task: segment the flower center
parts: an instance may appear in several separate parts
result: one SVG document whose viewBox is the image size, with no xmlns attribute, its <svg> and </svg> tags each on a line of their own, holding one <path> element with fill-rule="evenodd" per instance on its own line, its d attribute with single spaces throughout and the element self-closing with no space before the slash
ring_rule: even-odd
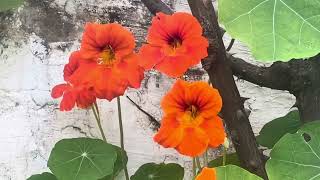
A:
<svg viewBox="0 0 320 180">
<path fill-rule="evenodd" d="M 192 119 L 195 119 L 196 118 L 198 114 L 198 110 L 196 106 L 192 105 L 190 106 L 188 106 L 190 107 L 186 110 L 190 112 L 190 117 L 191 115 Z"/>
<path fill-rule="evenodd" d="M 182 41 L 181 38 L 177 37 L 176 37 L 174 38 L 173 38 L 169 40 L 169 44 L 173 49 L 174 50 L 178 48 L 182 45 Z"/>
<path fill-rule="evenodd" d="M 113 48 L 109 45 L 105 47 L 102 51 L 100 55 L 100 58 L 98 59 L 98 63 L 101 64 L 109 66 L 112 66 L 115 60 L 115 54 Z"/>
</svg>

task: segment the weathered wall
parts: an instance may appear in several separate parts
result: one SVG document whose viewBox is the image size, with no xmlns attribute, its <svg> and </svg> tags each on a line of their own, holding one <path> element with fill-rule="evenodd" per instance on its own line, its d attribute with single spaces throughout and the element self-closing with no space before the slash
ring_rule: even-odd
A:
<svg viewBox="0 0 320 180">
<path fill-rule="evenodd" d="M 98 21 L 103 22 L 116 21 L 130 28 L 136 36 L 138 45 L 143 41 L 151 16 L 139 0 L 27 0 L 25 6 L 21 7 L 16 11 L 0 14 L 0 166 L 0 180 L 24 180 L 32 174 L 46 171 L 46 163 L 51 149 L 56 142 L 63 138 L 84 136 L 100 138 L 99 133 L 92 112 L 78 109 L 71 112 L 59 112 L 58 107 L 59 100 L 53 100 L 50 96 L 50 90 L 54 85 L 63 81 L 62 70 L 71 52 L 79 48 L 83 24 L 87 21 Z M 148 162 L 177 162 L 186 167 L 190 167 L 190 162 L 188 158 L 180 156 L 172 150 L 164 149 L 155 144 L 152 140 L 154 130 L 147 117 L 133 106 L 124 96 L 122 100 L 125 135 L 125 143 L 129 157 L 129 170 L 131 174 L 142 164 Z M 260 128 L 268 121 L 285 114 L 294 103 L 294 98 L 286 92 L 267 89 L 242 81 L 244 80 L 236 80 L 242 96 L 250 98 L 245 104 L 251 111 L 250 119 L 255 132 L 259 132 Z M 143 108 L 151 114 L 160 119 L 159 101 L 163 94 L 170 88 L 172 81 L 154 72 L 147 73 L 145 82 L 140 90 L 130 90 L 126 93 Z M 103 125 L 107 133 L 107 137 L 111 143 L 119 144 L 117 113 L 115 102 L 99 101 L 99 105 L 102 112 Z M 237 42 L 231 52 L 247 59 L 252 60 L 249 51 Z M 178 11 L 189 11 L 186 0 L 177 0 L 169 4 Z M 226 44 L 230 40 L 226 38 Z"/>
</svg>

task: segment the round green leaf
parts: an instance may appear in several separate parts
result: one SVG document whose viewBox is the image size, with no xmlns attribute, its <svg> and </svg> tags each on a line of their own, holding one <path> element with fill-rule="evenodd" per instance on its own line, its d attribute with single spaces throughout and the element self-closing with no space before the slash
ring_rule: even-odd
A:
<svg viewBox="0 0 320 180">
<path fill-rule="evenodd" d="M 217 167 L 215 168 L 217 172 L 217 179 L 220 180 L 263 180 L 262 178 L 247 171 L 237 166 L 231 165 L 226 165 L 228 166 L 223 166 Z"/>
<path fill-rule="evenodd" d="M 52 174 L 47 172 L 43 172 L 45 173 L 33 175 L 26 180 L 57 180 L 57 178 Z"/>
<path fill-rule="evenodd" d="M 240 162 L 237 154 L 235 153 L 230 153 L 232 154 L 227 154 L 226 159 L 226 165 L 230 165 L 229 164 L 240 166 Z M 223 162 L 223 157 L 221 157 L 223 156 L 219 157 L 213 160 L 208 163 L 208 167 L 217 167 L 222 166 Z"/>
<path fill-rule="evenodd" d="M 296 110 L 290 112 L 286 115 L 282 117 L 273 120 L 264 125 L 259 134 L 257 137 L 257 140 L 260 145 L 267 147 L 270 149 L 279 141 L 281 137 L 282 137 L 287 133 L 294 133 L 302 126 L 302 122 L 300 121 L 300 117 L 299 112 Z"/>
<path fill-rule="evenodd" d="M 0 0 L 0 12 L 3 11 L 4 11 L 14 8 L 18 7 L 23 4 L 24 0 Z"/>
<path fill-rule="evenodd" d="M 128 161 L 128 157 L 125 151 L 123 151 L 120 147 L 116 146 L 114 146 L 115 149 L 117 154 L 117 158 L 114 165 L 114 170 L 112 174 L 105 177 L 100 180 L 112 180 L 123 170 L 125 165 L 126 165 Z"/>
<path fill-rule="evenodd" d="M 283 137 L 275 145 L 270 154 L 270 158 L 267 162 L 266 167 L 269 179 L 272 180 L 319 180 L 320 178 L 320 121 L 316 121 L 311 123 L 306 124 L 299 130 L 294 134 L 287 134 Z"/>
<path fill-rule="evenodd" d="M 184 174 L 184 169 L 179 165 L 174 163 L 164 164 L 165 163 L 158 164 L 152 163 L 148 163 L 143 165 L 142 165 L 130 179 L 133 180 L 183 180 Z"/>
<path fill-rule="evenodd" d="M 55 176 L 60 180 L 95 180 L 100 179 L 104 177 L 113 173 L 114 165 L 117 158 L 117 154 L 114 146 L 103 141 L 98 139 L 82 138 L 77 138 L 73 139 L 64 139 L 60 141 L 56 144 L 51 152 L 48 163 L 48 166 Z"/>
<path fill-rule="evenodd" d="M 218 9 L 219 7 L 219 21 L 224 25 L 227 32 L 234 38 L 238 39 L 248 45 L 257 60 L 272 61 L 278 60 L 287 61 L 293 58 L 304 58 L 314 56 L 320 52 L 320 2 L 317 0 L 236 0 L 219 0 Z"/>
</svg>

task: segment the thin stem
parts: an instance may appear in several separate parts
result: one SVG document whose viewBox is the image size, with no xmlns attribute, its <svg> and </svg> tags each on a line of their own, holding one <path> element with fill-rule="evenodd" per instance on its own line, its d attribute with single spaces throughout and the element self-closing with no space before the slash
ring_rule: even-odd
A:
<svg viewBox="0 0 320 180">
<path fill-rule="evenodd" d="M 103 130 L 101 123 L 99 112 L 97 104 L 95 103 L 93 107 L 92 105 L 92 110 L 93 112 L 98 125 L 101 135 L 104 141 L 107 142 L 106 137 Z"/>
<path fill-rule="evenodd" d="M 208 151 L 206 150 L 203 156 L 204 160 L 204 166 L 206 166 L 207 168 L 208 164 Z"/>
<path fill-rule="evenodd" d="M 225 166 L 226 165 L 226 161 L 227 155 L 226 147 L 223 146 L 223 164 L 221 165 Z"/>
<path fill-rule="evenodd" d="M 97 114 L 100 120 L 100 112 L 98 107 L 97 102 L 94 102 L 94 105 L 96 109 Z"/>
<path fill-rule="evenodd" d="M 121 107 L 120 97 L 117 97 L 118 114 L 119 123 L 120 135 L 120 140 L 122 151 L 123 154 L 125 152 L 124 143 L 123 126 L 122 120 Z M 129 180 L 129 176 L 126 164 L 123 164 L 124 171 L 125 173 L 126 180 Z M 122 162 L 124 163 L 125 162 L 124 155 L 122 155 Z"/>
<path fill-rule="evenodd" d="M 193 168 L 192 167 L 193 173 L 194 178 L 196 175 L 196 165 L 195 158 L 192 158 L 192 162 Z"/>
<path fill-rule="evenodd" d="M 196 159 L 196 163 L 199 171 L 201 170 L 201 164 L 199 158 L 199 157 L 194 158 Z"/>
</svg>

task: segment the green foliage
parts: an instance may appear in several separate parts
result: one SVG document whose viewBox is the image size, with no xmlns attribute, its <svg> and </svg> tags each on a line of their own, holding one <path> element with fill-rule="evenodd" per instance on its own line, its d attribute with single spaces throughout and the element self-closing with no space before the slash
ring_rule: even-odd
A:
<svg viewBox="0 0 320 180">
<path fill-rule="evenodd" d="M 219 21 L 224 25 L 227 32 L 234 38 L 238 39 L 248 45 L 256 59 L 260 60 L 271 61 L 280 60 L 287 61 L 293 58 L 304 58 L 314 56 L 320 52 L 320 4 L 318 0 L 236 0 L 219 0 Z"/>
<path fill-rule="evenodd" d="M 290 112 L 286 115 L 282 117 L 275 119 L 264 125 L 264 126 L 257 137 L 257 140 L 260 145 L 267 147 L 271 149 L 279 140 L 282 137 L 287 133 L 295 133 L 302 125 L 302 121 L 301 123 L 299 113 L 296 109 L 296 111 L 292 111 Z"/>
<path fill-rule="evenodd" d="M 283 137 L 276 144 L 272 150 L 270 154 L 271 158 L 267 162 L 266 167 L 269 179 L 272 180 L 302 180 L 306 179 L 319 180 L 320 178 L 320 121 L 316 121 L 304 125 L 303 127 L 294 134 L 287 134 Z"/>
<path fill-rule="evenodd" d="M 180 165 L 172 163 L 168 164 L 160 163 L 162 164 L 148 163 L 143 165 L 142 165 L 130 179 L 133 180 L 183 180 L 184 174 L 184 170 Z"/>
<path fill-rule="evenodd" d="M 43 172 L 45 173 L 33 175 L 26 180 L 57 180 L 57 178 L 52 174 L 47 172 Z"/>
<path fill-rule="evenodd" d="M 263 179 L 241 168 L 237 166 L 232 165 L 228 165 L 226 166 L 221 166 L 216 168 L 217 174 L 217 179 L 220 180 L 263 180 Z"/>
<path fill-rule="evenodd" d="M 128 158 L 126 152 L 122 151 L 122 149 L 120 147 L 114 146 L 115 149 L 117 154 L 117 158 L 114 165 L 114 169 L 112 174 L 105 177 L 100 180 L 112 180 L 124 169 L 124 165 L 126 165 L 128 161 Z M 123 163 L 123 159 L 125 160 Z M 124 156 L 124 158 L 121 157 Z"/>
<path fill-rule="evenodd" d="M 103 178 L 113 173 L 114 165 L 117 159 L 117 152 L 113 145 L 107 143 L 103 141 L 98 139 L 82 138 L 76 138 L 72 139 L 64 139 L 56 143 L 54 147 L 51 152 L 48 163 L 48 166 L 55 176 L 60 180 L 95 180 Z"/>
<path fill-rule="evenodd" d="M 0 12 L 8 10 L 14 8 L 18 7 L 23 4 L 24 0 L 0 0 Z"/>
<path fill-rule="evenodd" d="M 230 165 L 229 164 L 240 166 L 240 162 L 237 154 L 235 153 L 230 153 L 232 154 L 227 154 L 226 159 L 226 165 Z M 222 166 L 223 161 L 223 157 L 222 156 L 213 160 L 208 163 L 208 167 L 215 167 Z"/>
</svg>

